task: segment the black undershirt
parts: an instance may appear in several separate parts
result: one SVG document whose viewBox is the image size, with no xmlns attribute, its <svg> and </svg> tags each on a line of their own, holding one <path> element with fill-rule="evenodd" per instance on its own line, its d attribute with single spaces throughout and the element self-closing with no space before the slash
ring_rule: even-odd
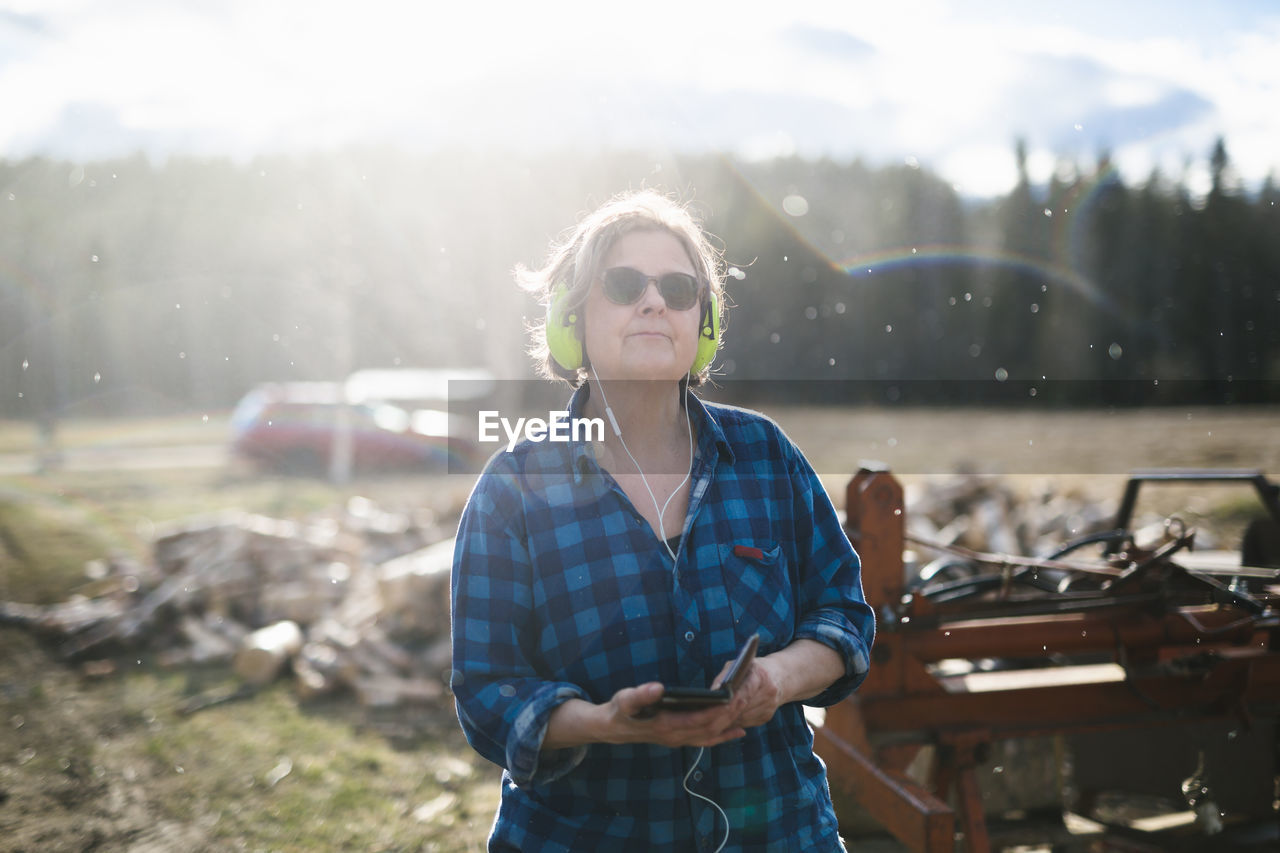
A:
<svg viewBox="0 0 1280 853">
<path fill-rule="evenodd" d="M 680 534 L 667 539 L 666 542 L 667 545 L 673 553 L 678 553 L 682 537 Z"/>
</svg>

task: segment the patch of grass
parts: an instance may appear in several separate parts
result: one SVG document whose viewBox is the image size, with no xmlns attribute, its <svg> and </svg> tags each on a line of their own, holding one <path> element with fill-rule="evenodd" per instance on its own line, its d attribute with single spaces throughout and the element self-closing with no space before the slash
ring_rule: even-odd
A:
<svg viewBox="0 0 1280 853">
<path fill-rule="evenodd" d="M 496 774 L 468 750 L 459 732 L 455 730 L 413 751 L 399 751 L 377 732 L 356 730 L 339 715 L 309 713 L 286 683 L 272 686 L 249 701 L 224 705 L 185 717 L 174 710 L 182 688 L 171 674 L 146 671 L 128 674 L 120 685 L 103 685 L 102 691 L 118 690 L 124 716 L 148 721 L 137 754 L 145 758 L 144 778 L 153 795 L 152 807 L 165 819 L 206 826 L 210 842 L 280 850 L 414 850 L 467 851 L 481 849 L 497 802 Z M 442 799 L 450 806 L 423 816 L 420 807 Z M 127 738 L 103 748 L 108 752 L 130 750 Z M 434 708 L 427 713 L 448 714 L 447 708 Z"/>
<path fill-rule="evenodd" d="M 8 499 L 0 495 L 0 599 L 46 604 L 63 600 L 69 591 L 86 581 L 84 567 L 88 561 L 106 556 L 113 548 L 113 541 L 109 533 L 60 507 L 42 502 Z"/>
<path fill-rule="evenodd" d="M 236 474 L 216 469 L 58 472 L 37 476 L 14 477 L 0 482 L 0 599 L 44 603 L 63 600 L 84 581 L 84 563 L 121 553 L 143 561 L 149 558 L 152 539 L 157 529 L 171 522 L 183 522 L 227 510 L 241 510 L 281 518 L 301 518 L 315 513 L 339 511 L 352 496 L 366 496 L 388 509 L 414 510 L 432 507 L 442 519 L 450 519 L 466 496 L 474 479 L 452 475 L 367 479 L 340 486 L 314 479 Z"/>
<path fill-rule="evenodd" d="M 286 517 L 296 517 L 341 503 L 341 491 L 321 481 L 286 480 L 281 478 L 254 478 L 232 479 L 223 471 L 206 469 L 178 470 L 123 472 L 106 471 L 62 472 L 20 479 L 16 482 L 30 494 L 41 494 L 77 507 L 107 528 L 127 536 L 147 538 L 152 525 L 230 509 L 240 509 Z"/>
<path fill-rule="evenodd" d="M 1253 488 L 1243 488 L 1220 496 L 1210 503 L 1205 515 L 1206 523 L 1216 531 L 1219 538 L 1218 547 L 1226 549 L 1237 549 L 1241 548 L 1245 530 L 1253 520 L 1268 517 L 1268 511 Z"/>
<path fill-rule="evenodd" d="M 0 453 L 22 453 L 31 452 L 38 447 L 38 437 L 35 429 L 31 422 L 7 419 L 0 419 Z"/>
<path fill-rule="evenodd" d="M 1211 518 L 1218 522 L 1237 524 L 1243 526 L 1253 519 L 1267 515 L 1267 510 L 1257 494 L 1252 488 L 1242 490 L 1229 496 L 1225 496 L 1211 504 L 1208 514 Z"/>
<path fill-rule="evenodd" d="M 74 418 L 58 421 L 55 437 L 56 446 L 63 450 L 90 447 L 156 447 L 219 443 L 227 439 L 229 413 L 224 410 L 138 418 L 126 417 L 114 418 L 104 417 Z M 37 451 L 41 446 L 40 435 L 32 422 L 24 420 L 0 419 L 0 453 L 27 453 Z"/>
<path fill-rule="evenodd" d="M 125 849 L 136 836 L 158 826 L 178 826 L 196 849 L 300 851 L 331 850 L 432 851 L 460 853 L 482 850 L 498 800 L 498 772 L 467 748 L 448 701 L 391 712 L 397 725 L 427 732 L 405 749 L 384 733 L 392 718 L 370 713 L 345 694 L 310 703 L 298 699 L 289 680 L 283 680 L 246 699 L 184 715 L 180 709 L 192 694 L 237 683 L 227 666 L 168 671 L 131 659 L 117 660 L 118 676 L 87 682 L 75 670 L 56 665 L 43 646 L 26 632 L 0 627 L 0 759 L 7 804 L 0 816 L 1 849 L 86 849 L 76 825 L 89 820 L 103 849 Z"/>
</svg>

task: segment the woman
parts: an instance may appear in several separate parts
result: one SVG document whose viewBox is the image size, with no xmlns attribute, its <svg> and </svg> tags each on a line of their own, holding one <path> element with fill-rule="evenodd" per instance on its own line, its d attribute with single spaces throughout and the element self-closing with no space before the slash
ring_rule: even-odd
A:
<svg viewBox="0 0 1280 853">
<path fill-rule="evenodd" d="M 619 197 L 588 216 L 539 271 L 518 270 L 521 281 L 548 302 L 547 322 L 534 333 L 542 369 L 575 385 L 569 415 L 607 423 L 602 441 L 523 442 L 495 455 L 481 476 L 461 519 L 453 572 L 453 687 L 460 721 L 473 748 L 503 768 L 502 799 L 489 842 L 489 850 L 797 850 L 841 850 L 823 766 L 814 753 L 800 703 L 825 706 L 846 697 L 866 675 L 875 622 L 861 592 L 859 563 L 817 478 L 802 455 L 775 424 L 755 412 L 703 403 L 687 389 L 705 379 L 718 342 L 723 286 L 720 258 L 686 208 L 648 190 Z M 665 686 L 708 687 L 751 634 L 759 634 L 759 653 L 729 702 L 694 711 L 657 710 Z"/>
</svg>

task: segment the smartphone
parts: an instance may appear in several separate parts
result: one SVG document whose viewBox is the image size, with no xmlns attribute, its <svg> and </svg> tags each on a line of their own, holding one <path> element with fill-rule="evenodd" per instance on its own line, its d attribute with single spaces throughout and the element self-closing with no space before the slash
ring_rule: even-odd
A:
<svg viewBox="0 0 1280 853">
<path fill-rule="evenodd" d="M 743 645 L 718 688 L 704 688 L 665 686 L 663 695 L 657 702 L 644 708 L 637 716 L 650 718 L 660 710 L 677 711 L 694 711 L 729 702 L 735 690 L 741 687 L 758 648 L 759 634 L 753 634 Z"/>
</svg>

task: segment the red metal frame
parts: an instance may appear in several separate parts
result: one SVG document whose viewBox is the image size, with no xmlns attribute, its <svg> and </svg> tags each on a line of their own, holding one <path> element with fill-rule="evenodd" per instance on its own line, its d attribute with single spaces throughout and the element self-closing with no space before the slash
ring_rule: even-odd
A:
<svg viewBox="0 0 1280 853">
<path fill-rule="evenodd" d="M 1114 604 L 1095 602 L 1087 611 L 991 617 L 991 602 L 983 604 L 983 619 L 966 615 L 964 607 L 933 608 L 925 598 L 906 594 L 902 554 L 906 535 L 902 487 L 889 472 L 862 470 L 849 481 L 846 494 L 847 531 L 862 560 L 865 596 L 882 617 L 869 675 L 855 696 L 828 709 L 824 725 L 816 733 L 816 750 L 827 763 L 838 814 L 855 802 L 911 850 L 932 853 L 954 850 L 957 811 L 967 850 L 977 853 L 991 849 L 975 770 L 984 762 L 992 740 L 1273 712 L 1280 700 L 1280 634 L 1273 608 L 1258 616 L 1227 605 L 1162 606 L 1117 595 Z M 930 663 L 955 658 L 1035 659 L 1040 665 L 1013 673 L 1005 686 L 976 692 L 957 679 L 933 675 Z M 1052 666 L 1048 655 L 1109 653 L 1124 668 L 1122 680 L 1075 684 L 1070 669 Z M 904 771 L 925 743 L 936 747 L 927 784 L 911 779 Z M 954 793 L 956 810 L 946 803 Z"/>
</svg>

